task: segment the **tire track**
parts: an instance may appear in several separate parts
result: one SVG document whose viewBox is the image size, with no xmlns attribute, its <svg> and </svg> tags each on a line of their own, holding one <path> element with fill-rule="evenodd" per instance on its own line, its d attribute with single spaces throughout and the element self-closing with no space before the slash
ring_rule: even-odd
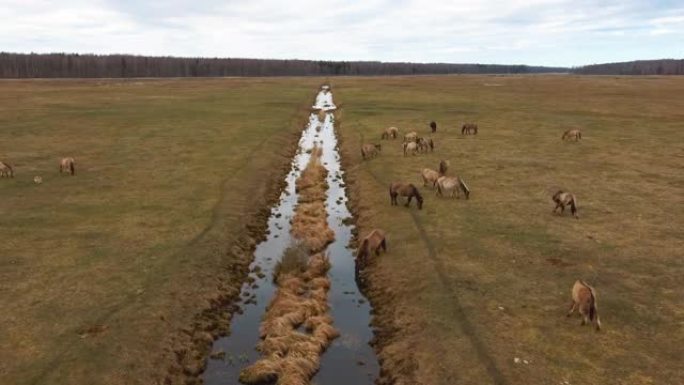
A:
<svg viewBox="0 0 684 385">
<path fill-rule="evenodd" d="M 440 284 L 447 292 L 453 300 L 448 303 L 452 316 L 458 323 L 461 329 L 467 337 L 475 351 L 478 359 L 483 365 L 493 384 L 500 385 L 507 385 L 508 383 L 502 372 L 499 369 L 484 343 L 478 336 L 477 329 L 468 316 L 458 296 L 458 290 L 454 282 L 445 273 L 445 265 L 438 255 L 433 242 L 428 235 L 422 221 L 415 210 L 409 210 L 410 215 L 422 241 L 425 245 L 429 256 L 434 266 L 437 278 Z M 384 181 L 367 166 L 361 169 L 366 172 L 380 185 L 386 188 L 391 181 Z M 355 128 L 363 144 L 364 138 L 358 127 L 364 125 L 357 121 Z"/>
</svg>

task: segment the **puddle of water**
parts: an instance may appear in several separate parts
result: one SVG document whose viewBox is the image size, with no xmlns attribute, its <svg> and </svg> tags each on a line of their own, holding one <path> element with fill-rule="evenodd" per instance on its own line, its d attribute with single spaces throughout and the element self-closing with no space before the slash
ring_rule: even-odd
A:
<svg viewBox="0 0 684 385">
<path fill-rule="evenodd" d="M 352 235 L 352 227 L 342 222 L 352 216 L 346 205 L 347 198 L 334 129 L 334 115 L 328 112 L 323 123 L 319 122 L 317 114 L 311 114 L 308 125 L 302 133 L 298 151 L 291 163 L 291 169 L 286 178 L 286 186 L 277 204 L 272 208 L 268 223 L 269 234 L 266 240 L 257 245 L 250 271 L 258 266 L 263 274 L 260 279 L 254 272 L 249 274 L 255 281 L 243 284 L 241 295 L 242 314 L 234 314 L 231 325 L 231 334 L 214 342 L 213 351 L 223 351 L 227 354 L 223 360 L 210 359 L 203 375 L 204 384 L 212 385 L 239 384 L 239 374 L 241 369 L 256 361 L 261 355 L 254 349 L 259 340 L 259 328 L 263 314 L 276 289 L 272 282 L 273 269 L 285 250 L 292 242 L 290 221 L 293 216 L 298 197 L 295 191 L 295 182 L 310 159 L 310 155 L 305 151 L 312 148 L 315 142 L 323 147 L 323 164 L 328 170 L 328 180 L 329 187 L 326 205 L 328 212 L 328 223 L 335 233 L 335 241 L 327 248 L 332 266 L 330 271 L 331 287 L 328 295 L 335 326 L 341 334 L 323 355 L 320 370 L 313 379 L 313 383 L 329 385 L 344 384 L 372 384 L 379 371 L 377 360 L 369 343 L 372 337 L 372 331 L 369 325 L 371 308 L 356 286 L 353 252 L 347 248 Z M 331 92 L 323 90 L 317 94 L 315 108 L 330 111 L 335 109 Z M 244 303 L 253 297 L 257 302 Z"/>
</svg>

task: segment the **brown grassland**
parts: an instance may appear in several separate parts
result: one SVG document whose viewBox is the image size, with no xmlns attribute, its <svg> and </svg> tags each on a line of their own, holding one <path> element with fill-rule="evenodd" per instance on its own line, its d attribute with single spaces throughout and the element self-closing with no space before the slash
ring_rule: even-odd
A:
<svg viewBox="0 0 684 385">
<path fill-rule="evenodd" d="M 387 231 L 389 249 L 364 270 L 378 338 L 376 345 L 384 372 L 380 383 L 423 384 L 684 384 L 684 289 L 679 283 L 684 271 L 684 77 L 590 77 L 550 76 L 463 76 L 335 78 L 332 84 L 336 102 L 345 105 L 336 114 L 346 178 L 360 236 L 377 226 Z M 196 315 L 236 294 L 278 188 L 286 172 L 320 78 L 286 78 L 278 79 L 227 79 L 0 81 L 0 159 L 15 163 L 16 178 L 0 180 L 0 384 L 151 384 L 163 376 L 179 343 L 206 335 L 195 331 Z M 464 177 L 471 189 L 471 200 L 438 198 L 423 186 L 424 210 L 389 205 L 388 184 L 398 179 L 422 186 L 421 168 L 437 168 L 440 159 L 450 160 L 449 174 Z M 434 153 L 403 158 L 400 140 L 384 141 L 379 157 L 362 162 L 360 143 L 379 142 L 382 130 L 390 125 L 428 135 L 430 120 L 438 122 Z M 572 284 L 581 277 L 596 287 L 603 330 L 598 333 L 575 317 L 566 319 Z M 580 220 L 551 214 L 551 194 L 561 187 L 577 194 Z M 58 176 L 58 160 L 65 155 L 75 157 L 77 176 Z M 579 143 L 560 141 L 563 130 L 576 127 L 584 131 Z M 479 125 L 478 136 L 460 136 L 460 125 L 469 120 Z M 43 176 L 43 184 L 33 184 L 35 175 Z"/>
<path fill-rule="evenodd" d="M 361 236 L 377 226 L 388 232 L 388 254 L 383 254 L 364 272 L 369 284 L 368 293 L 377 313 L 378 347 L 386 382 L 395 379 L 404 384 L 593 384 L 684 384 L 684 289 L 681 283 L 684 267 L 684 77 L 481 76 L 362 79 L 337 79 L 333 84 L 336 100 L 345 106 L 338 114 L 347 179 Z M 426 166 L 436 170 L 440 159 L 450 160 L 448 175 L 459 175 L 467 181 L 472 192 L 469 201 L 436 197 L 429 187 L 420 187 L 426 201 L 422 211 L 389 205 L 388 184 L 396 179 L 423 186 L 419 171 Z M 382 129 L 391 126 L 429 136 L 429 121 L 438 122 L 434 153 L 403 158 L 401 141 L 382 141 L 383 151 L 378 158 L 363 162 L 359 153 L 360 143 L 379 142 Z M 575 317 L 566 319 L 572 284 L 580 277 L 596 286 L 603 331 L 598 333 Z M 551 214 L 551 195 L 561 187 L 578 196 L 580 220 Z M 560 141 L 563 130 L 576 127 L 583 129 L 583 139 L 577 143 Z M 461 125 L 469 121 L 479 124 L 478 136 L 460 136 Z"/>
<path fill-rule="evenodd" d="M 318 81 L 307 79 L 174 79 L 133 81 L 106 80 L 0 81 L 0 157 L 15 164 L 16 178 L 0 180 L 0 384 L 150 384 L 160 377 L 172 361 L 174 344 L 193 338 L 193 316 L 214 304 L 217 296 L 226 300 L 239 288 L 251 255 L 248 250 L 264 227 L 270 201 L 275 200 L 309 110 Z M 76 177 L 58 176 L 58 162 L 63 155 L 76 158 Z M 41 186 L 33 183 L 36 174 L 44 177 Z"/>
</svg>

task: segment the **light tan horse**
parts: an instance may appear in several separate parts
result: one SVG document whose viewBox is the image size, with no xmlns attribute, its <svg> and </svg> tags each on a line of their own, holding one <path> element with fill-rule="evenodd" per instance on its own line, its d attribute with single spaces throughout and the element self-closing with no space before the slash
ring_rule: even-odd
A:
<svg viewBox="0 0 684 385">
<path fill-rule="evenodd" d="M 403 150 L 404 156 L 407 156 L 409 152 L 413 155 L 415 155 L 416 154 L 418 150 L 418 146 L 416 142 L 414 141 L 410 141 L 412 142 L 404 142 L 403 145 Z"/>
<path fill-rule="evenodd" d="M 591 321 L 591 322 L 595 322 L 595 327 L 598 332 L 601 328 L 601 324 L 597 309 L 597 297 L 594 288 L 589 285 L 585 282 L 581 280 L 577 280 L 574 284 L 572 290 L 572 302 L 567 316 L 570 317 L 574 312 L 577 309 L 582 317 L 582 325 L 584 325 Z"/>
<path fill-rule="evenodd" d="M 398 136 L 399 131 L 398 128 L 394 127 L 389 127 L 385 129 L 381 135 L 381 139 L 396 139 Z"/>
<path fill-rule="evenodd" d="M 12 178 L 14 177 L 14 173 L 13 168 L 8 162 L 4 161 L 0 161 L 0 177 L 5 177 Z"/>
<path fill-rule="evenodd" d="M 417 132 L 413 131 L 404 135 L 404 142 L 415 142 L 418 136 Z"/>
<path fill-rule="evenodd" d="M 453 177 L 442 176 L 437 179 L 436 183 L 437 189 L 436 194 L 443 196 L 450 192 L 450 197 L 454 197 L 456 192 L 459 199 L 462 191 L 467 199 L 469 200 L 470 190 L 466 183 L 461 178 L 457 176 Z"/>
<path fill-rule="evenodd" d="M 389 191 L 390 196 L 391 200 L 391 205 L 399 205 L 397 200 L 398 196 L 403 196 L 408 198 L 405 206 L 409 207 L 410 204 L 413 197 L 415 197 L 417 202 L 417 206 L 420 211 L 422 208 L 423 202 L 423 198 L 419 191 L 413 184 L 400 182 L 394 182 L 390 184 Z"/>
<path fill-rule="evenodd" d="M 364 144 L 361 149 L 362 158 L 365 160 L 365 159 L 369 159 L 377 156 L 381 150 L 381 145 L 379 144 Z"/>
<path fill-rule="evenodd" d="M 75 175 L 75 163 L 74 158 L 70 157 L 66 157 L 61 159 L 60 164 L 60 175 L 64 172 L 69 172 L 72 176 Z"/>
<path fill-rule="evenodd" d="M 377 257 L 380 253 L 380 249 L 387 253 L 386 236 L 384 231 L 380 229 L 374 229 L 363 239 L 357 253 L 356 259 L 360 262 L 365 262 L 365 259 L 369 256 L 371 252 L 374 252 Z"/>
<path fill-rule="evenodd" d="M 434 190 L 437 181 L 440 177 L 444 176 L 446 172 L 448 167 L 448 163 L 441 159 L 439 166 L 439 172 L 428 168 L 424 168 L 421 172 L 421 175 L 423 179 L 424 184 L 423 185 L 424 187 L 428 185 L 428 182 Z"/>
<path fill-rule="evenodd" d="M 564 140 L 569 139 L 573 139 L 574 137 L 575 141 L 577 141 L 582 138 L 582 135 L 580 129 L 569 129 L 564 132 L 561 139 Z"/>
<path fill-rule="evenodd" d="M 551 213 L 555 213 L 558 208 L 562 208 L 560 214 L 562 215 L 565 209 L 565 206 L 568 205 L 570 206 L 572 215 L 578 220 L 577 209 L 577 202 L 576 198 L 573 194 L 559 190 L 554 194 L 552 198 L 556 205 Z"/>
<path fill-rule="evenodd" d="M 473 123 L 465 123 L 462 127 L 462 135 L 471 134 L 477 135 L 478 131 L 478 127 L 477 124 Z"/>
</svg>

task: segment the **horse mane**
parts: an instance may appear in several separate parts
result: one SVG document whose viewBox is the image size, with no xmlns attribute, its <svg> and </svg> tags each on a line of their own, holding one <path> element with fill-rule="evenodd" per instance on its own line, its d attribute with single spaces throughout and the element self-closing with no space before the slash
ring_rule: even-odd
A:
<svg viewBox="0 0 684 385">
<path fill-rule="evenodd" d="M 562 190 L 558 190 L 552 197 L 552 198 L 554 201 L 558 201 L 559 197 L 563 192 Z"/>
<path fill-rule="evenodd" d="M 74 162 L 73 160 L 69 162 L 70 169 L 71 175 L 75 175 L 75 169 Z"/>
<path fill-rule="evenodd" d="M 463 179 L 459 177 L 459 183 L 461 186 L 466 196 L 466 199 L 469 199 L 470 190 L 469 188 Z"/>
<path fill-rule="evenodd" d="M 571 194 L 571 198 L 570 202 L 571 210 L 573 215 L 576 214 L 577 210 L 577 201 L 574 194 Z"/>
<path fill-rule="evenodd" d="M 357 261 L 366 258 L 368 253 L 368 248 L 369 240 L 367 236 L 366 238 L 364 238 L 360 246 L 356 257 Z"/>
</svg>

